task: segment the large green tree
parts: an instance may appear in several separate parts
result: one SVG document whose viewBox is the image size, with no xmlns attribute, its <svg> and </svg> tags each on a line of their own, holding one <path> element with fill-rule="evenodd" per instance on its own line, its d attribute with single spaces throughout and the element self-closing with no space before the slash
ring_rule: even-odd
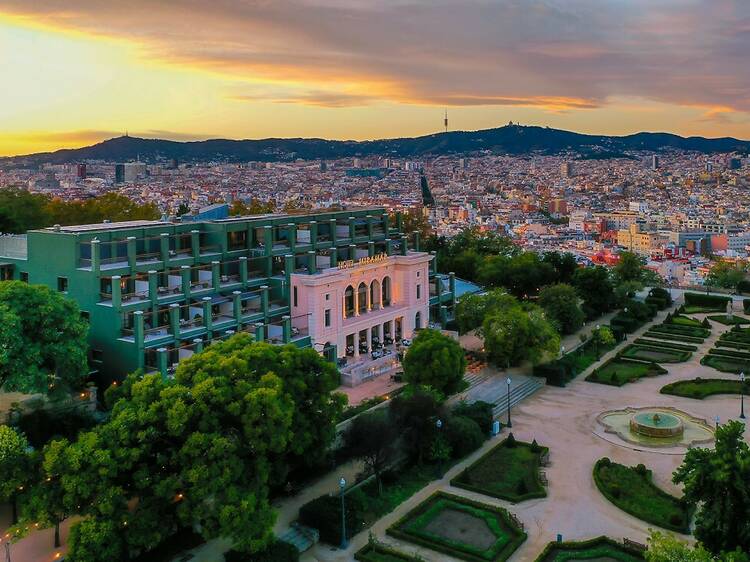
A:
<svg viewBox="0 0 750 562">
<path fill-rule="evenodd" d="M 493 289 L 485 293 L 479 294 L 468 294 L 461 297 L 458 301 L 456 307 L 455 316 L 460 333 L 466 333 L 481 326 L 486 316 L 493 311 L 503 308 L 514 306 L 518 306 L 518 300 L 514 297 L 506 293 L 504 289 Z"/>
<path fill-rule="evenodd" d="M 554 268 L 556 275 L 556 281 L 559 283 L 570 283 L 574 274 L 579 268 L 579 266 L 573 254 L 569 252 L 562 253 L 554 251 L 544 253 L 542 260 Z"/>
<path fill-rule="evenodd" d="M 0 189 L 0 233 L 24 233 L 28 230 L 41 228 L 52 224 L 47 208 L 50 200 L 47 196 L 39 194 L 32 194 L 28 190 L 15 187 Z"/>
<path fill-rule="evenodd" d="M 463 378 L 467 364 L 463 349 L 456 340 L 436 330 L 426 329 L 420 331 L 409 348 L 403 361 L 404 376 L 409 383 L 421 386 L 427 386 L 446 396 L 461 390 L 463 383 Z"/>
<path fill-rule="evenodd" d="M 478 273 L 478 279 L 484 285 L 492 287 L 504 287 L 511 294 L 520 299 L 536 296 L 539 290 L 544 286 L 554 282 L 557 274 L 553 266 L 541 259 L 535 252 L 525 252 L 511 257 L 501 256 L 493 256 L 486 258 L 482 264 Z"/>
<path fill-rule="evenodd" d="M 31 478 L 31 473 L 32 460 L 28 442 L 24 436 L 12 428 L 6 425 L 0 425 L 0 476 L 0 501 L 10 501 L 12 506 L 12 523 L 16 523 L 18 519 L 18 496 L 28 484 Z"/>
<path fill-rule="evenodd" d="M 557 328 L 562 334 L 571 334 L 577 330 L 582 326 L 584 319 L 584 314 L 579 303 L 580 299 L 574 288 L 568 284 L 562 284 L 550 285 L 543 288 L 540 293 L 538 303 L 544 311 L 547 317 Z"/>
<path fill-rule="evenodd" d="M 645 260 L 640 256 L 634 253 L 628 251 L 620 253 L 618 262 L 613 268 L 612 272 L 618 283 L 631 281 L 642 282 L 643 272 L 645 268 Z"/>
<path fill-rule="evenodd" d="M 387 469 L 392 462 L 397 451 L 396 444 L 399 436 L 396 426 L 390 419 L 386 411 L 381 409 L 373 412 L 362 414 L 354 418 L 345 434 L 345 447 L 352 457 L 362 459 L 366 467 L 376 478 L 379 493 L 383 492 L 381 476 L 383 471 Z"/>
<path fill-rule="evenodd" d="M 644 554 L 647 562 L 746 562 L 750 559 L 746 553 L 740 552 L 725 553 L 718 556 L 713 555 L 700 544 L 693 546 L 679 540 L 673 535 L 652 530 L 648 540 L 648 549 Z"/>
<path fill-rule="evenodd" d="M 684 500 L 698 509 L 695 524 L 695 537 L 714 554 L 738 549 L 750 553 L 750 466 L 750 449 L 743 436 L 745 425 L 737 421 L 731 421 L 717 428 L 715 436 L 715 449 L 693 448 L 688 450 L 683 462 L 673 475 L 673 482 L 684 485 Z"/>
<path fill-rule="evenodd" d="M 17 281 L 0 282 L 0 377 L 0 386 L 8 391 L 33 392 L 47 392 L 51 389 L 76 387 L 87 374 L 87 342 L 88 322 L 82 318 L 77 303 L 44 286 L 29 284 Z"/>
<path fill-rule="evenodd" d="M 515 307 L 499 310 L 487 316 L 482 327 L 486 351 L 490 359 L 500 366 L 514 365 L 526 360 L 536 363 L 546 355 L 555 354 L 559 351 L 560 338 L 554 327 L 546 318 L 542 310 L 536 306 L 530 305 L 525 308 Z"/>
<path fill-rule="evenodd" d="M 584 303 L 583 309 L 588 317 L 595 317 L 611 310 L 615 303 L 615 299 L 614 288 L 608 270 L 601 266 L 581 268 L 574 273 L 572 283 Z"/>
<path fill-rule="evenodd" d="M 746 265 L 738 263 L 734 263 L 724 260 L 720 260 L 712 267 L 706 280 L 706 285 L 731 289 L 736 290 L 739 283 L 745 280 L 748 270 Z"/>
</svg>

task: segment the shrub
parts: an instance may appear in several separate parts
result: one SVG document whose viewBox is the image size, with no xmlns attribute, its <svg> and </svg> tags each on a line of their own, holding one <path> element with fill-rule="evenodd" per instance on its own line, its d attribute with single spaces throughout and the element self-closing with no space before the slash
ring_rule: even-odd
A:
<svg viewBox="0 0 750 562">
<path fill-rule="evenodd" d="M 607 458 L 609 457 L 605 457 L 599 460 L 599 464 L 604 467 L 610 466 L 611 464 L 611 459 Z"/>
<path fill-rule="evenodd" d="M 529 491 L 529 489 L 525 479 L 520 479 L 522 480 L 519 480 L 516 487 L 516 491 L 519 496 L 523 496 L 527 494 Z"/>
<path fill-rule="evenodd" d="M 445 435 L 452 452 L 452 456 L 456 458 L 462 458 L 480 447 L 484 441 L 484 435 L 478 424 L 470 418 L 462 416 L 451 416 L 446 423 Z"/>
<path fill-rule="evenodd" d="M 276 539 L 263 550 L 252 554 L 231 550 L 224 554 L 224 558 L 225 562 L 299 562 L 300 553 L 296 547 L 288 543 Z"/>
<path fill-rule="evenodd" d="M 511 432 L 507 438 L 505 442 L 505 446 L 509 448 L 514 448 L 516 445 L 516 440 L 512 432 Z"/>
<path fill-rule="evenodd" d="M 533 453 L 538 453 L 541 451 L 541 447 L 540 447 L 535 439 L 531 442 L 530 449 Z"/>
<path fill-rule="evenodd" d="M 704 328 L 710 329 L 711 327 L 711 325 L 707 318 L 704 318 L 701 324 Z"/>
<path fill-rule="evenodd" d="M 471 403 L 463 401 L 452 409 L 452 413 L 456 416 L 460 416 L 468 418 L 474 421 L 479 427 L 482 432 L 486 434 L 491 431 L 493 419 L 493 405 L 484 401 L 478 401 Z"/>
<path fill-rule="evenodd" d="M 322 541 L 335 545 L 341 543 L 341 501 L 338 495 L 331 496 L 325 495 L 312 500 L 301 507 L 299 511 L 299 521 L 304 525 L 318 530 Z M 351 537 L 364 528 L 364 522 L 361 517 L 363 510 L 363 502 L 360 494 L 354 492 L 346 495 L 346 524 L 347 536 Z"/>
<path fill-rule="evenodd" d="M 718 310 L 724 310 L 726 307 L 726 303 L 731 300 L 731 297 L 727 297 L 715 295 L 711 295 L 700 293 L 685 292 L 684 295 L 685 304 L 689 306 L 695 306 L 709 308 L 714 308 Z"/>
<path fill-rule="evenodd" d="M 644 476 L 647 474 L 648 470 L 644 464 L 641 463 L 636 466 L 634 470 L 639 474 Z"/>
</svg>

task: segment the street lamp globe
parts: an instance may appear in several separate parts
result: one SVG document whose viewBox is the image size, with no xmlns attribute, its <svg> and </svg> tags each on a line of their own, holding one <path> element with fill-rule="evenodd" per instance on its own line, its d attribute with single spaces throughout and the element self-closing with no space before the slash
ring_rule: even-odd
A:
<svg viewBox="0 0 750 562">
<path fill-rule="evenodd" d="M 441 419 L 437 419 L 436 424 L 436 426 L 438 430 L 442 428 L 443 423 Z"/>
<path fill-rule="evenodd" d="M 341 477 L 339 483 L 340 488 L 343 490 L 346 486 L 346 481 L 344 477 Z"/>
</svg>

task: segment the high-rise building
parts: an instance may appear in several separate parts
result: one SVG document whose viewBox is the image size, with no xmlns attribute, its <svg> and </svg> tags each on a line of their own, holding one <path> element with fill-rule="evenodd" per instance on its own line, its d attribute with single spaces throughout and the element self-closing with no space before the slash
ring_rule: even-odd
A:
<svg viewBox="0 0 750 562">
<path fill-rule="evenodd" d="M 327 164 L 325 161 L 321 161 L 319 166 L 319 170 L 322 172 L 326 172 L 327 170 Z"/>
<path fill-rule="evenodd" d="M 742 162 L 740 158 L 730 158 L 729 160 L 729 164 L 728 166 L 730 170 L 736 170 L 741 168 L 742 166 Z"/>
<path fill-rule="evenodd" d="M 652 155 L 652 159 L 651 166 L 652 170 L 656 170 L 659 168 L 659 164 L 660 164 L 658 155 L 653 154 L 655 155 Z"/>
<path fill-rule="evenodd" d="M 125 182 L 125 164 L 115 164 L 115 184 L 121 184 Z"/>
<path fill-rule="evenodd" d="M 79 163 L 76 167 L 76 177 L 79 179 L 86 179 L 87 177 L 87 165 L 84 163 Z"/>
<path fill-rule="evenodd" d="M 573 162 L 566 161 L 561 164 L 561 173 L 564 177 L 569 178 L 574 175 L 574 166 Z"/>
</svg>

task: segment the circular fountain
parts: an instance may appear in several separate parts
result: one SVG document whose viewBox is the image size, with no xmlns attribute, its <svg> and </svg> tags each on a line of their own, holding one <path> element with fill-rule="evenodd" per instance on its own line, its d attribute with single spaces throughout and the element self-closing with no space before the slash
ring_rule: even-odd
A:
<svg viewBox="0 0 750 562">
<path fill-rule="evenodd" d="M 682 435 L 684 431 L 684 425 L 680 418 L 675 415 L 664 412 L 659 412 L 645 411 L 633 415 L 630 419 L 630 430 L 635 433 L 649 437 L 658 438 L 668 438 Z"/>
<path fill-rule="evenodd" d="M 713 439 L 713 429 L 706 421 L 692 416 L 677 409 L 665 407 L 629 408 L 604 412 L 597 417 L 598 424 L 606 434 L 613 434 L 623 441 L 632 444 L 649 447 L 688 447 L 704 443 L 710 443 Z"/>
</svg>

